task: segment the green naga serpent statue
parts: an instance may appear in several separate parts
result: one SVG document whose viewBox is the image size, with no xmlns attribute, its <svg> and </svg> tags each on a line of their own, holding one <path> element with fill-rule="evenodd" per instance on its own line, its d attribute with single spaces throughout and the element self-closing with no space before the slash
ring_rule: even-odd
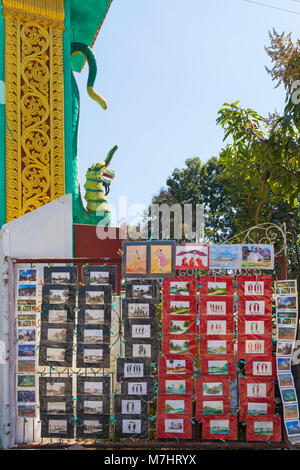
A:
<svg viewBox="0 0 300 470">
<path fill-rule="evenodd" d="M 114 178 L 114 172 L 108 169 L 111 160 L 118 147 L 114 146 L 109 152 L 105 160 L 94 164 L 87 170 L 85 187 L 85 198 L 87 202 L 87 209 L 84 208 L 81 197 L 78 173 L 78 162 L 77 151 L 79 120 L 79 91 L 73 72 L 72 75 L 72 149 L 74 161 L 72 168 L 73 194 L 73 219 L 74 223 L 95 225 L 110 225 L 110 209 L 106 197 L 110 189 L 110 180 Z M 91 48 L 82 43 L 77 42 L 73 42 L 71 46 L 71 57 L 75 54 L 80 53 L 84 55 L 89 67 L 89 71 L 87 85 L 87 90 L 90 97 L 102 106 L 103 110 L 107 108 L 107 103 L 93 88 L 97 73 L 97 65 L 96 58 Z"/>
</svg>

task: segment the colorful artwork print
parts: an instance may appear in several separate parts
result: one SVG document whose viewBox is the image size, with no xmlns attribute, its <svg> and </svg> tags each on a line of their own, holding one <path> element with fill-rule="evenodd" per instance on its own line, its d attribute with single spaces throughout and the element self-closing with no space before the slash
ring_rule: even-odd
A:
<svg viewBox="0 0 300 470">
<path fill-rule="evenodd" d="M 276 313 L 277 319 L 277 323 L 278 325 L 295 326 L 297 325 L 297 313 L 296 311 L 286 312 L 277 311 Z"/>
<path fill-rule="evenodd" d="M 180 434 L 184 432 L 184 420 L 182 419 L 166 419 L 165 422 L 165 433 L 180 433 Z"/>
<path fill-rule="evenodd" d="M 22 312 L 29 311 L 36 311 L 36 300 L 32 299 L 18 299 L 17 302 L 17 310 Z"/>
<path fill-rule="evenodd" d="M 138 244 L 136 245 L 126 245 L 126 265 L 125 269 L 127 274 L 147 274 L 147 245 Z"/>
<path fill-rule="evenodd" d="M 28 282 L 26 283 L 36 282 L 37 280 L 37 273 L 36 269 L 19 269 L 19 276 L 18 278 L 19 282 Z"/>
<path fill-rule="evenodd" d="M 210 423 L 210 433 L 213 434 L 229 434 L 230 430 L 229 424 L 229 420 L 211 420 Z"/>
<path fill-rule="evenodd" d="M 21 297 L 36 297 L 36 285 L 28 284 L 20 284 L 18 287 L 18 296 Z"/>
<path fill-rule="evenodd" d="M 218 295 L 226 295 L 226 282 L 208 282 L 207 285 L 207 295 L 215 296 Z"/>
<path fill-rule="evenodd" d="M 221 341 L 215 340 L 208 340 L 207 343 L 207 353 L 210 354 L 226 354 L 227 350 L 226 344 L 227 346 L 226 340 L 219 340 Z"/>
<path fill-rule="evenodd" d="M 189 321 L 177 321 L 171 320 L 170 325 L 170 333 L 173 334 L 189 334 Z"/>
<path fill-rule="evenodd" d="M 17 371 L 20 373 L 26 373 L 35 372 L 35 361 L 33 360 L 18 360 L 18 367 Z"/>
<path fill-rule="evenodd" d="M 264 321 L 245 321 L 245 334 L 254 335 L 262 335 L 265 333 L 264 326 Z"/>
<path fill-rule="evenodd" d="M 266 403 L 259 403 L 249 402 L 247 406 L 247 415 L 252 416 L 256 416 L 267 415 L 268 413 L 268 404 Z"/>
<path fill-rule="evenodd" d="M 68 303 L 69 293 L 69 291 L 68 290 L 56 289 L 50 289 L 49 292 L 49 303 L 52 304 L 64 304 Z"/>
<path fill-rule="evenodd" d="M 22 328 L 18 329 L 18 340 L 21 342 L 35 342 L 36 336 L 36 332 L 35 328 Z"/>
<path fill-rule="evenodd" d="M 294 385 L 293 377 L 291 373 L 280 373 L 278 374 L 278 378 L 279 386 L 282 387 L 293 387 Z"/>
<path fill-rule="evenodd" d="M 18 320 L 18 327 L 27 327 L 36 326 L 36 315 L 34 314 L 20 315 L 19 313 L 18 317 L 17 322 Z"/>
<path fill-rule="evenodd" d="M 24 403 L 31 402 L 29 403 L 34 403 L 36 402 L 36 398 L 35 391 L 33 390 L 27 390 L 25 391 L 21 390 L 17 390 L 17 402 Z"/>
<path fill-rule="evenodd" d="M 150 244 L 151 254 L 151 261 L 150 270 L 152 274 L 159 274 L 172 273 L 173 268 L 172 265 L 172 259 L 173 255 L 172 250 L 172 245 L 160 245 L 154 244 L 156 245 Z"/>
<path fill-rule="evenodd" d="M 228 374 L 228 361 L 210 361 L 209 359 L 208 364 L 208 373 L 211 375 L 224 375 Z"/>
<path fill-rule="evenodd" d="M 287 371 L 291 370 L 291 358 L 289 357 L 278 357 L 276 358 L 277 364 L 277 370 L 280 371 Z"/>
<path fill-rule="evenodd" d="M 36 414 L 36 406 L 35 404 L 33 405 L 18 405 L 17 409 L 18 411 L 18 417 L 23 418 L 35 418 Z"/>
<path fill-rule="evenodd" d="M 241 256 L 240 245 L 210 245 L 209 262 L 209 269 L 241 269 Z"/>
<path fill-rule="evenodd" d="M 170 340 L 170 352 L 173 353 L 182 353 L 180 354 L 188 353 L 189 351 L 189 341 L 187 340 Z"/>
<path fill-rule="evenodd" d="M 181 360 L 167 359 L 166 362 L 166 373 L 169 374 L 185 374 L 186 372 L 186 362 L 185 360 Z"/>
<path fill-rule="evenodd" d="M 173 296 L 189 296 L 189 282 L 185 282 L 179 281 L 177 282 L 170 282 L 170 295 Z"/>
<path fill-rule="evenodd" d="M 35 345 L 31 345 L 25 344 L 27 345 L 18 345 L 18 357 L 34 357 L 35 355 Z"/>
<path fill-rule="evenodd" d="M 208 245 L 190 244 L 184 245 L 176 245 L 176 269 L 208 269 Z"/>
<path fill-rule="evenodd" d="M 297 292 L 297 284 L 295 280 L 287 280 L 283 281 L 277 281 L 275 285 L 275 291 L 276 295 L 281 295 L 296 294 Z"/>
<path fill-rule="evenodd" d="M 273 435 L 273 421 L 254 421 L 254 434 L 257 435 L 265 435 L 269 436 Z"/>
<path fill-rule="evenodd" d="M 214 415 L 218 415 L 218 414 L 222 415 L 224 410 L 223 409 L 223 401 L 205 401 L 204 399 L 203 404 L 203 414 L 205 415 L 209 415 L 213 414 Z"/>
<path fill-rule="evenodd" d="M 188 301 L 171 301 L 170 304 L 170 314 L 175 315 L 175 314 L 178 315 L 188 314 L 190 311 L 190 302 Z"/>
<path fill-rule="evenodd" d="M 296 327 L 283 327 L 277 326 L 277 338 L 280 340 L 289 340 L 293 341 L 295 339 L 296 335 Z"/>
<path fill-rule="evenodd" d="M 207 315 L 226 315 L 226 302 L 218 301 L 207 301 L 207 312 L 206 310 Z"/>
<path fill-rule="evenodd" d="M 242 268 L 252 269 L 274 269 L 274 246 L 265 244 L 248 244 L 242 246 Z"/>
<path fill-rule="evenodd" d="M 284 418 L 284 420 L 294 419 L 294 420 L 299 418 L 299 414 L 298 405 L 297 403 L 293 404 L 287 404 L 283 406 Z"/>
<path fill-rule="evenodd" d="M 185 401 L 183 400 L 174 400 L 168 399 L 166 400 L 165 401 L 165 413 L 168 414 L 184 414 L 185 412 Z"/>
<path fill-rule="evenodd" d="M 299 420 L 295 420 L 291 421 L 286 421 L 285 423 L 288 435 L 288 436 L 292 436 L 299 435 L 300 433 L 300 424 Z"/>
<path fill-rule="evenodd" d="M 277 355 L 285 356 L 289 356 L 292 354 L 293 348 L 293 342 L 289 342 L 277 341 Z"/>
<path fill-rule="evenodd" d="M 166 380 L 165 387 L 166 387 L 165 390 L 166 394 L 185 394 L 186 392 L 186 384 L 185 380 Z"/>
<path fill-rule="evenodd" d="M 34 388 L 35 386 L 35 375 L 18 375 L 17 378 L 17 386 L 21 388 Z"/>
<path fill-rule="evenodd" d="M 222 396 L 223 394 L 223 386 L 222 382 L 203 382 L 203 396 Z"/>
<path fill-rule="evenodd" d="M 297 297 L 295 296 L 280 296 L 278 297 L 277 298 L 277 309 L 282 311 L 287 310 L 296 310 L 297 308 Z"/>
<path fill-rule="evenodd" d="M 297 402 L 297 397 L 294 388 L 284 388 L 280 389 L 282 400 L 284 403 L 289 402 Z"/>
</svg>

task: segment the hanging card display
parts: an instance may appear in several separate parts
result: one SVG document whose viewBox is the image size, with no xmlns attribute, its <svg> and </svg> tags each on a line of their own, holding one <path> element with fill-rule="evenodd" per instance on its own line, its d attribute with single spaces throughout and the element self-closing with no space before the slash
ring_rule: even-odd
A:
<svg viewBox="0 0 300 470">
<path fill-rule="evenodd" d="M 187 300 L 182 297 L 176 297 L 172 298 L 164 298 L 163 307 L 163 316 L 169 315 L 173 317 L 182 316 L 191 316 L 189 315 L 197 316 L 197 303 L 196 298 L 189 299 Z"/>
<path fill-rule="evenodd" d="M 268 416 L 248 416 L 246 421 L 247 437 L 247 441 L 262 441 L 279 442 L 282 440 L 281 427 L 281 416 L 276 416 L 270 415 Z"/>
<path fill-rule="evenodd" d="M 97 305 L 97 306 L 106 304 L 107 305 L 111 305 L 112 288 L 108 285 L 101 285 L 97 286 L 93 285 L 89 285 L 85 286 L 79 286 L 78 298 L 79 306 L 84 306 L 88 307 Z"/>
<path fill-rule="evenodd" d="M 221 355 L 234 355 L 234 339 L 232 335 L 224 335 L 226 336 L 218 335 L 214 336 L 213 334 L 208 336 L 201 336 L 200 347 L 200 356 L 213 355 L 217 357 Z"/>
<path fill-rule="evenodd" d="M 176 247 L 176 270 L 185 269 L 208 269 L 209 263 L 209 249 L 208 245 L 189 243 L 185 244 L 178 244 Z"/>
<path fill-rule="evenodd" d="M 249 317 L 248 315 L 238 315 L 238 337 L 246 335 L 252 336 L 253 334 L 257 337 L 264 337 L 271 338 L 272 334 L 272 318 L 270 317 L 254 316 Z"/>
<path fill-rule="evenodd" d="M 207 316 L 205 315 L 214 316 L 233 316 L 233 297 L 211 296 L 202 296 L 202 294 L 200 298 L 200 302 L 199 311 L 201 316 Z"/>
<path fill-rule="evenodd" d="M 204 399 L 196 399 L 196 419 L 201 420 L 203 416 L 210 415 L 216 416 L 220 415 L 221 416 L 228 415 L 230 412 L 230 399 L 220 399 L 217 397 L 208 397 Z"/>
<path fill-rule="evenodd" d="M 240 378 L 239 381 L 240 399 L 241 401 L 253 398 L 261 398 L 274 399 L 274 383 L 273 379 L 269 378 L 268 379 L 264 379 L 257 377 L 259 378 Z"/>
<path fill-rule="evenodd" d="M 276 360 L 277 372 L 284 372 L 291 371 L 291 357 L 276 357 Z"/>
<path fill-rule="evenodd" d="M 223 415 L 225 416 L 216 417 L 202 416 L 202 438 L 205 440 L 217 440 L 221 439 L 226 440 L 237 440 L 237 419 L 236 415 Z"/>
<path fill-rule="evenodd" d="M 283 407 L 283 412 L 284 420 L 298 420 L 299 418 L 299 410 L 298 403 L 292 403 L 290 404 L 284 404 Z"/>
<path fill-rule="evenodd" d="M 276 370 L 275 357 L 271 355 L 267 356 L 264 356 L 256 358 L 251 358 L 246 360 L 245 371 L 245 375 L 248 377 L 267 377 L 275 379 L 276 377 Z"/>
<path fill-rule="evenodd" d="M 249 297 L 240 296 L 238 302 L 238 311 L 239 315 L 256 316 L 267 315 L 272 316 L 272 298 L 258 297 L 260 296 L 253 297 L 247 296 Z"/>
<path fill-rule="evenodd" d="M 251 296 L 262 297 L 260 296 L 271 297 L 272 295 L 272 276 L 237 276 L 237 296 Z"/>
<path fill-rule="evenodd" d="M 169 377 L 165 377 L 160 375 L 158 379 L 159 385 L 159 393 L 163 395 L 193 395 L 193 385 L 192 378 L 187 376 L 179 375 L 173 375 Z"/>
<path fill-rule="evenodd" d="M 138 417 L 135 415 L 130 415 L 126 416 L 120 415 L 116 415 L 115 428 L 115 438 L 126 438 L 149 439 L 149 421 L 147 415 Z"/>
<path fill-rule="evenodd" d="M 109 439 L 109 417 L 105 416 L 94 415 L 85 415 L 82 419 L 78 420 L 78 424 L 76 427 L 76 434 L 77 438 L 92 439 L 98 438 L 99 439 Z"/>
<path fill-rule="evenodd" d="M 167 438 L 187 439 L 192 439 L 192 432 L 191 421 L 190 417 L 183 416 L 179 414 L 171 416 L 162 414 L 158 416 L 157 421 L 157 439 L 163 438 Z"/>
<path fill-rule="evenodd" d="M 163 286 L 163 292 L 164 298 L 171 297 L 192 297 L 197 295 L 197 278 L 194 276 L 178 276 L 174 278 L 164 279 Z"/>
<path fill-rule="evenodd" d="M 200 332 L 201 336 L 204 335 L 211 336 L 209 335 L 216 336 L 220 336 L 233 335 L 234 329 L 234 323 L 232 317 L 227 317 L 225 318 L 221 316 L 213 316 L 215 317 L 207 316 L 200 317 Z"/>
<path fill-rule="evenodd" d="M 159 394 L 157 401 L 157 410 L 158 416 L 163 415 L 181 415 L 188 416 L 192 417 L 193 413 L 193 403 L 190 396 L 178 395 L 172 395 L 171 397 L 168 395 Z"/>
<path fill-rule="evenodd" d="M 82 270 L 83 278 L 83 283 L 86 285 L 95 286 L 104 285 L 108 285 L 112 287 L 112 291 L 115 292 L 117 287 L 117 266 L 107 266 L 91 265 L 83 266 Z"/>
<path fill-rule="evenodd" d="M 78 276 L 77 267 L 52 266 L 54 267 L 44 267 L 44 283 L 47 284 L 53 284 L 51 285 L 57 284 L 62 285 L 77 284 L 78 280 Z"/>
<path fill-rule="evenodd" d="M 184 355 L 177 355 L 165 354 L 164 356 L 160 356 L 159 361 L 159 374 L 162 375 L 185 375 L 183 374 L 192 375 L 193 373 L 193 364 L 192 359 L 187 357 Z"/>
<path fill-rule="evenodd" d="M 197 378 L 196 385 L 196 395 L 202 399 L 214 398 L 219 399 L 223 398 L 224 399 L 230 399 L 230 385 L 228 379 L 220 378 L 205 377 L 201 377 Z"/>
<path fill-rule="evenodd" d="M 79 306 L 78 317 L 78 323 L 88 325 L 111 325 L 111 310 L 112 310 L 110 305 L 101 305 L 97 306 L 91 305 L 85 306 L 81 305 L 83 306 Z"/>
<path fill-rule="evenodd" d="M 126 282 L 126 299 L 145 300 L 155 300 L 159 301 L 160 291 L 158 281 L 155 279 L 135 279 Z"/>
<path fill-rule="evenodd" d="M 234 296 L 234 286 L 235 278 L 231 276 L 200 276 L 199 283 L 200 295 L 203 296 L 213 297 L 226 296 Z"/>
<path fill-rule="evenodd" d="M 267 338 L 256 335 L 246 336 L 239 336 L 238 341 L 238 350 L 237 357 L 241 359 L 255 358 L 256 356 L 259 360 L 262 356 L 271 355 L 272 353 L 272 338 Z"/>
<path fill-rule="evenodd" d="M 197 358 L 197 344 L 195 338 L 195 336 L 191 335 L 164 335 L 163 342 L 163 354 L 170 354 L 177 355 L 175 354 L 185 355 L 186 357 Z"/>
</svg>

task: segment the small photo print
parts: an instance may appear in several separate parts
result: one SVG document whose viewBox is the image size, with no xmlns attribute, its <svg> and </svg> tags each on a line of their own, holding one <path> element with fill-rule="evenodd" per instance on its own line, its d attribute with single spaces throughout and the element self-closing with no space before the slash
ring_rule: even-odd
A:
<svg viewBox="0 0 300 470">
<path fill-rule="evenodd" d="M 84 393 L 88 395 L 102 395 L 103 393 L 103 382 L 101 381 L 97 382 L 87 381 L 85 382 L 84 383 Z"/>
<path fill-rule="evenodd" d="M 277 319 L 277 323 L 278 325 L 287 326 L 296 326 L 297 324 L 297 313 L 296 311 L 286 312 L 277 311 L 276 313 Z"/>
<path fill-rule="evenodd" d="M 71 273 L 69 272 L 59 271 L 61 272 L 51 272 L 51 283 L 54 284 L 69 284 L 71 281 Z"/>
<path fill-rule="evenodd" d="M 207 301 L 207 315 L 226 315 L 226 302 L 216 301 Z"/>
<path fill-rule="evenodd" d="M 65 396 L 65 383 L 63 382 L 53 382 L 47 381 L 46 384 L 46 396 Z"/>
<path fill-rule="evenodd" d="M 277 326 L 277 338 L 280 340 L 288 340 L 294 341 L 294 340 L 296 336 L 296 327 L 289 327 L 283 326 L 285 327 L 279 326 Z"/>
<path fill-rule="evenodd" d="M 28 284 L 19 284 L 18 287 L 18 297 L 36 297 L 36 285 Z"/>
<path fill-rule="evenodd" d="M 32 405 L 18 405 L 17 409 L 17 413 L 18 417 L 23 418 L 35 418 L 36 414 L 36 405 L 34 404 Z"/>
<path fill-rule="evenodd" d="M 101 362 L 103 359 L 103 350 L 101 349 L 84 349 L 83 354 L 83 359 L 85 363 L 94 363 Z"/>
<path fill-rule="evenodd" d="M 167 359 L 166 362 L 166 373 L 169 374 L 185 374 L 186 372 L 186 362 L 183 358 L 183 360 L 176 360 L 172 359 L 172 360 Z"/>
<path fill-rule="evenodd" d="M 124 377 L 143 377 L 144 373 L 144 364 L 140 363 L 141 364 L 135 363 L 125 363 L 124 366 Z"/>
<path fill-rule="evenodd" d="M 168 433 L 177 433 L 182 434 L 184 431 L 184 420 L 182 419 L 165 419 L 165 432 Z"/>
<path fill-rule="evenodd" d="M 207 343 L 207 354 L 226 354 L 227 350 L 227 345 L 226 340 L 219 340 L 221 341 L 215 340 L 208 340 Z"/>
<path fill-rule="evenodd" d="M 279 386 L 282 387 L 294 387 L 294 383 L 292 374 L 289 372 L 287 373 L 280 373 L 278 374 L 278 378 Z"/>
<path fill-rule="evenodd" d="M 250 383 L 248 384 L 247 385 L 247 398 L 266 398 L 267 394 L 267 385 L 263 383 Z"/>
<path fill-rule="evenodd" d="M 67 330 L 63 328 L 48 328 L 47 333 L 47 341 L 51 342 L 64 343 L 67 341 Z"/>
<path fill-rule="evenodd" d="M 294 388 L 283 388 L 279 391 L 281 392 L 282 400 L 284 403 L 291 402 L 297 402 L 297 398 L 296 393 Z"/>
<path fill-rule="evenodd" d="M 189 341 L 187 340 L 170 340 L 170 352 L 172 353 L 176 353 L 185 354 L 189 352 Z"/>
<path fill-rule="evenodd" d="M 166 380 L 166 394 L 185 394 L 186 392 L 186 384 L 185 380 Z"/>
<path fill-rule="evenodd" d="M 273 435 L 274 432 L 273 427 L 273 421 L 254 421 L 254 434 L 257 435 L 264 435 L 269 436 Z"/>
<path fill-rule="evenodd" d="M 17 302 L 17 309 L 19 312 L 23 312 L 27 311 L 29 312 L 36 311 L 36 300 L 34 299 L 18 299 Z"/>
<path fill-rule="evenodd" d="M 274 246 L 265 244 L 249 244 L 242 246 L 242 268 L 274 269 Z"/>
<path fill-rule="evenodd" d="M 150 313 L 149 304 L 145 303 L 128 303 L 128 318 L 130 319 L 141 318 L 145 318 L 149 317 Z"/>
<path fill-rule="evenodd" d="M 49 292 L 49 303 L 52 304 L 67 304 L 68 302 L 69 296 L 69 292 L 68 290 L 56 289 L 50 289 Z"/>
<path fill-rule="evenodd" d="M 88 324 L 100 324 L 104 323 L 104 310 L 102 309 L 86 309 L 85 312 L 85 323 Z"/>
<path fill-rule="evenodd" d="M 36 401 L 36 399 L 35 390 L 17 390 L 17 402 L 23 403 L 27 403 L 27 402 L 31 403 L 35 403 Z"/>
<path fill-rule="evenodd" d="M 47 402 L 47 413 L 50 414 L 65 414 L 66 412 L 66 402 Z"/>
<path fill-rule="evenodd" d="M 263 301 L 250 301 L 246 300 L 245 303 L 245 314 L 248 315 L 264 315 L 265 313 L 265 302 Z"/>
<path fill-rule="evenodd" d="M 141 400 L 125 400 L 125 399 L 121 401 L 121 413 L 124 414 L 134 414 L 138 415 L 141 414 Z"/>
<path fill-rule="evenodd" d="M 297 297 L 295 296 L 280 296 L 278 297 L 277 298 L 277 309 L 282 311 L 289 310 L 296 310 L 297 308 Z"/>
<path fill-rule="evenodd" d="M 190 302 L 188 301 L 171 301 L 170 304 L 170 314 L 174 314 L 179 315 L 188 314 L 190 310 Z"/>
<path fill-rule="evenodd" d="M 213 296 L 220 295 L 226 295 L 226 282 L 208 282 L 207 287 L 207 295 Z"/>
<path fill-rule="evenodd" d="M 138 324 L 136 325 L 132 325 L 132 330 L 131 335 L 132 333 L 132 338 L 151 338 L 151 325 L 144 325 Z"/>
<path fill-rule="evenodd" d="M 298 404 L 296 403 L 294 404 L 287 404 L 283 406 L 284 418 L 284 420 L 297 419 L 299 418 Z"/>
<path fill-rule="evenodd" d="M 170 295 L 173 296 L 189 296 L 189 282 L 176 281 L 172 282 L 171 280 L 170 285 Z"/>
<path fill-rule="evenodd" d="M 63 434 L 67 434 L 67 420 L 61 420 L 49 419 L 48 426 L 48 430 L 49 434 L 56 434 L 58 435 Z"/>
<path fill-rule="evenodd" d="M 18 327 L 32 327 L 36 326 L 36 315 L 34 314 L 19 314 L 18 317 L 17 322 L 18 320 Z"/>
<path fill-rule="evenodd" d="M 84 414 L 102 414 L 103 412 L 103 401 L 101 400 L 84 400 L 83 409 Z"/>
<path fill-rule="evenodd" d="M 294 280 L 287 280 L 285 281 L 277 281 L 275 285 L 275 291 L 276 295 L 283 295 L 296 294 L 297 292 L 297 288 L 296 281 Z"/>
<path fill-rule="evenodd" d="M 29 283 L 38 281 L 37 280 L 37 273 L 36 269 L 19 269 L 19 276 L 18 278 L 19 282 L 24 282 Z"/>
<path fill-rule="evenodd" d="M 230 430 L 229 425 L 229 420 L 213 420 L 213 418 L 210 422 L 210 434 L 229 434 Z"/>
<path fill-rule="evenodd" d="M 203 382 L 203 395 L 206 396 L 222 396 L 223 392 L 223 386 L 222 382 Z"/>
<path fill-rule="evenodd" d="M 93 285 L 109 285 L 109 279 L 110 273 L 107 271 L 90 271 L 90 284 Z"/>
<path fill-rule="evenodd" d="M 264 321 L 245 321 L 245 334 L 248 335 L 262 335 L 265 333 L 264 328 Z"/>
<path fill-rule="evenodd" d="M 46 348 L 46 357 L 47 362 L 64 362 L 65 360 L 65 348 Z"/>
<path fill-rule="evenodd" d="M 132 355 L 135 359 L 135 357 L 139 358 L 141 357 L 150 358 L 152 357 L 151 352 L 151 344 L 133 344 L 132 347 Z"/>
<path fill-rule="evenodd" d="M 277 355 L 287 356 L 291 356 L 293 349 L 293 342 L 289 342 L 277 341 Z"/>
<path fill-rule="evenodd" d="M 21 388 L 34 388 L 35 386 L 35 375 L 18 375 L 17 378 L 17 386 Z"/>
<path fill-rule="evenodd" d="M 139 419 L 123 419 L 122 422 L 122 433 L 125 434 L 140 434 L 141 432 L 141 420 Z"/>
<path fill-rule="evenodd" d="M 18 338 L 19 342 L 27 342 L 25 343 L 31 342 L 35 342 L 36 338 L 36 332 L 35 328 L 19 328 L 18 331 Z"/>
<path fill-rule="evenodd" d="M 35 345 L 31 345 L 25 344 L 27 345 L 18 345 L 18 357 L 35 357 L 36 350 L 36 346 Z"/>
<path fill-rule="evenodd" d="M 103 330 L 101 329 L 85 329 L 84 332 L 84 343 L 87 344 L 99 344 L 103 343 Z"/>
<path fill-rule="evenodd" d="M 35 372 L 35 360 L 18 360 L 18 367 L 17 371 L 20 373 L 26 373 Z"/>
<path fill-rule="evenodd" d="M 165 402 L 165 413 L 168 414 L 184 414 L 185 410 L 185 401 L 183 400 L 175 400 L 167 399 Z"/>
<path fill-rule="evenodd" d="M 56 310 L 50 309 L 48 312 L 48 319 L 49 323 L 67 323 L 67 310 Z"/>
<path fill-rule="evenodd" d="M 207 334 L 212 335 L 226 335 L 226 320 L 222 321 L 218 321 L 212 320 L 214 321 L 207 321 Z"/>
<path fill-rule="evenodd" d="M 173 334 L 181 334 L 185 335 L 189 334 L 189 321 L 179 321 L 171 320 L 170 323 L 170 333 Z"/>
<path fill-rule="evenodd" d="M 286 421 L 285 423 L 287 431 L 288 436 L 300 435 L 300 424 L 299 420 L 294 420 L 292 421 Z"/>
<path fill-rule="evenodd" d="M 137 299 L 142 298 L 147 299 L 151 299 L 152 297 L 152 285 L 150 284 L 132 284 L 132 298 Z"/>
</svg>

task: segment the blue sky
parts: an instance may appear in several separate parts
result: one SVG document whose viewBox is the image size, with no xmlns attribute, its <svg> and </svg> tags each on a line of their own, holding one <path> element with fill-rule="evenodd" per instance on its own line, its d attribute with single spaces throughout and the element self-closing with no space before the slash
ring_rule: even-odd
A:
<svg viewBox="0 0 300 470">
<path fill-rule="evenodd" d="M 165 183 L 167 178 L 176 167 L 182 168 L 186 159 L 192 157 L 200 157 L 203 162 L 218 154 L 223 144 L 223 132 L 216 124 L 217 112 L 225 102 L 240 100 L 242 106 L 251 107 L 261 114 L 283 109 L 285 93 L 282 88 L 274 89 L 274 84 L 265 70 L 265 65 L 271 65 L 263 47 L 269 44 L 268 31 L 274 27 L 279 32 L 292 32 L 295 39 L 299 30 L 300 18 L 300 2 L 293 0 L 260 0 L 266 4 L 297 11 L 299 15 L 284 12 L 238 0 L 114 0 L 94 46 L 99 68 L 95 89 L 108 101 L 108 108 L 105 112 L 86 94 L 87 67 L 79 74 L 75 74 L 81 94 L 81 109 L 79 135 L 79 169 L 81 188 L 84 184 L 86 168 L 93 163 L 104 159 L 110 148 L 117 144 L 119 148 L 110 166 L 116 173 L 108 200 L 118 208 L 118 196 L 128 196 L 128 204 L 149 204 L 152 198 Z"/>
</svg>

